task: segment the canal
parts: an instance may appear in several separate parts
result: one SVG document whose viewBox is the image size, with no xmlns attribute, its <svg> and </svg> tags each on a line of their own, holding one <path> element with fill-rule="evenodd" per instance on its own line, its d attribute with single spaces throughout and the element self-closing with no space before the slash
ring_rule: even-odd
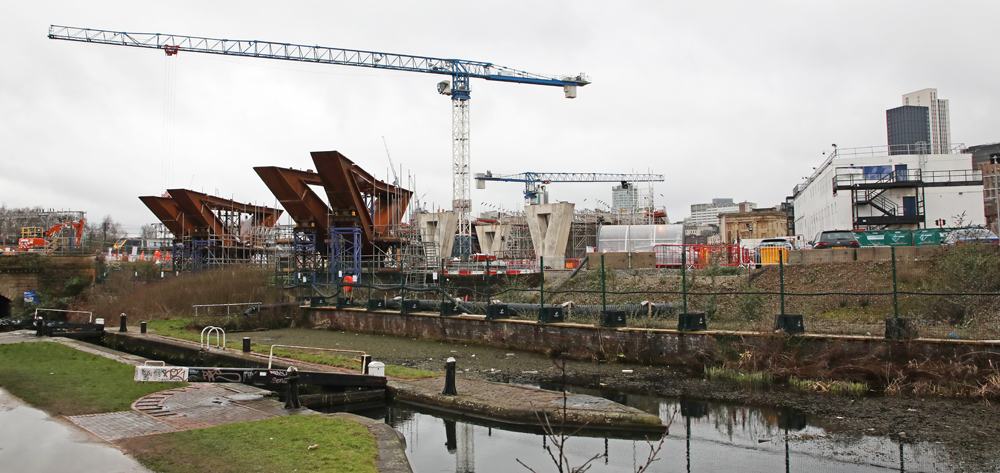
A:
<svg viewBox="0 0 1000 473">
<path fill-rule="evenodd" d="M 936 443 L 906 443 L 889 437 L 852 434 L 831 429 L 827 420 L 783 410 L 690 400 L 681 400 L 569 387 L 569 391 L 606 397 L 657 415 L 672 426 L 648 472 L 736 471 L 749 472 L 836 472 L 845 471 L 868 472 L 900 471 L 921 472 L 954 471 L 963 467 Z M 397 405 L 362 410 L 354 413 L 385 421 L 406 438 L 406 452 L 415 473 L 482 473 L 528 471 L 519 461 L 538 471 L 556 471 L 547 449 L 553 447 L 551 439 L 540 433 L 512 431 Z M 593 458 L 589 472 L 634 472 L 646 462 L 658 442 L 648 443 L 644 440 L 600 437 L 578 434 L 566 440 L 564 454 L 574 468 Z"/>
</svg>

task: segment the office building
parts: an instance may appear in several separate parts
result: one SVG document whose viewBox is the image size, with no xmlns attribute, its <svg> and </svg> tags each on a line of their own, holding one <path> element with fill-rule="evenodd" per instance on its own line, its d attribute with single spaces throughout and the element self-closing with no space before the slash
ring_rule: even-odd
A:
<svg viewBox="0 0 1000 473">
<path fill-rule="evenodd" d="M 922 89 L 902 96 L 903 106 L 886 111 L 889 155 L 928 154 L 949 154 L 951 149 L 949 107 L 948 100 L 939 98 L 936 89 Z"/>
</svg>

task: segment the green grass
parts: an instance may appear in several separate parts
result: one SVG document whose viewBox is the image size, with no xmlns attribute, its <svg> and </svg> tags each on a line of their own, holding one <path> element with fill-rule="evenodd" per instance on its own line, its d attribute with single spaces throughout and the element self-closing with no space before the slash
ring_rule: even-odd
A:
<svg viewBox="0 0 1000 473">
<path fill-rule="evenodd" d="M 129 410 L 132 402 L 148 394 L 187 385 L 184 383 L 140 383 L 133 381 L 135 367 L 52 342 L 31 342 L 27 343 L 0 345 L 0 385 L 32 405 L 57 415 L 79 415 Z"/>
<path fill-rule="evenodd" d="M 274 351 L 275 355 L 311 363 L 357 370 L 361 371 L 361 363 L 354 358 L 328 352 L 304 350 L 285 348 L 276 348 Z M 176 318 L 164 320 L 152 320 L 147 323 L 147 329 L 153 331 L 157 334 L 180 339 L 201 342 L 201 333 L 195 333 L 186 329 L 192 322 L 192 318 Z M 386 365 L 386 376 L 404 379 L 420 379 L 439 376 L 434 372 L 391 365 Z M 251 343 L 251 350 L 256 353 L 270 353 L 270 346 Z M 233 349 L 242 350 L 242 340 L 227 341 L 226 346 Z"/>
<path fill-rule="evenodd" d="M 746 372 L 719 366 L 721 367 L 705 367 L 705 373 L 707 378 L 732 382 L 744 387 L 754 389 L 763 389 L 768 387 L 773 383 L 773 378 L 771 374 L 767 372 Z"/>
<path fill-rule="evenodd" d="M 860 397 L 866 395 L 869 391 L 869 386 L 865 383 L 842 381 L 821 381 L 806 379 L 801 379 L 793 376 L 789 380 L 789 386 L 794 390 L 815 392 L 813 391 L 828 392 L 837 395 Z"/>
<path fill-rule="evenodd" d="M 119 442 L 150 470 L 166 473 L 199 473 L 207 471 L 221 473 L 278 472 L 315 472 L 378 473 L 374 462 L 378 457 L 377 443 L 367 428 L 351 420 L 317 415 L 301 415 L 275 418 L 254 422 L 229 424 L 220 426 L 123 440 Z"/>
</svg>

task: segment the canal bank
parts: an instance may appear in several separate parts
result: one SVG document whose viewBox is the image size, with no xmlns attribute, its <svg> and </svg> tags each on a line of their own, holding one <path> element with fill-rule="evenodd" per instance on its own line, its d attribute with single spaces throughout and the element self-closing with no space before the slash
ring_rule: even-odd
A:
<svg viewBox="0 0 1000 473">
<path fill-rule="evenodd" d="M 685 331 L 645 328 L 614 328 L 568 323 L 540 323 L 528 320 L 488 320 L 482 316 L 468 315 L 444 316 L 427 313 L 406 313 L 330 307 L 303 307 L 313 327 L 405 337 L 464 342 L 523 350 L 581 360 L 633 362 L 649 365 L 700 365 L 750 351 L 798 358 L 823 357 L 829 361 L 867 359 L 882 363 L 907 365 L 912 360 L 949 362 L 957 360 L 970 366 L 989 368 L 1000 359 L 1000 341 L 925 339 L 892 340 L 871 336 L 811 334 L 786 335 L 782 332 L 771 333 L 726 331 Z"/>
<path fill-rule="evenodd" d="M 457 393 L 453 395 L 442 394 L 445 387 L 444 377 L 415 380 L 391 379 L 387 384 L 387 399 L 429 410 L 443 412 L 451 415 L 493 422 L 517 430 L 537 430 L 547 420 L 553 424 L 576 430 L 584 429 L 588 435 L 601 435 L 628 436 L 638 438 L 659 438 L 666 430 L 659 417 L 598 397 L 586 395 L 569 395 L 565 400 L 561 393 L 468 377 L 462 370 L 456 378 Z M 230 349 L 208 349 L 199 343 L 151 334 L 107 332 L 104 338 L 104 345 L 120 351 L 136 354 L 182 366 L 209 366 L 255 368 L 266 368 L 273 364 L 266 354 L 244 353 Z M 337 372 L 347 373 L 349 370 L 284 358 L 274 358 L 274 367 L 294 366 L 302 371 Z M 342 399 L 326 399 L 328 403 L 344 402 L 354 395 L 348 390 Z M 332 393 L 325 393 L 321 396 L 334 397 Z M 441 359 L 438 369 L 444 364 Z"/>
</svg>

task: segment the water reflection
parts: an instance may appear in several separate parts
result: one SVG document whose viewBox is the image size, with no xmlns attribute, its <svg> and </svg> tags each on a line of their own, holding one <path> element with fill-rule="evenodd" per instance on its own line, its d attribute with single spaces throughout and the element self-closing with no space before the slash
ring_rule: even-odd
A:
<svg viewBox="0 0 1000 473">
<path fill-rule="evenodd" d="M 676 400 L 616 393 L 618 402 L 658 414 L 666 421 L 674 422 L 649 472 L 694 472 L 739 470 L 743 473 L 784 471 L 788 472 L 839 471 L 883 472 L 888 471 L 950 471 L 953 467 L 944 453 L 933 444 L 901 444 L 885 437 L 841 436 L 824 428 L 822 419 L 811 418 L 799 412 L 687 400 Z M 380 417 L 406 436 L 408 456 L 415 473 L 480 473 L 526 471 L 517 460 L 539 471 L 556 471 L 545 447 L 552 445 L 543 435 L 499 429 L 391 405 Z M 646 463 L 651 445 L 644 441 L 609 438 L 573 437 L 566 444 L 564 452 L 571 466 L 578 466 L 596 455 L 589 472 L 616 472 L 633 471 Z"/>
</svg>

